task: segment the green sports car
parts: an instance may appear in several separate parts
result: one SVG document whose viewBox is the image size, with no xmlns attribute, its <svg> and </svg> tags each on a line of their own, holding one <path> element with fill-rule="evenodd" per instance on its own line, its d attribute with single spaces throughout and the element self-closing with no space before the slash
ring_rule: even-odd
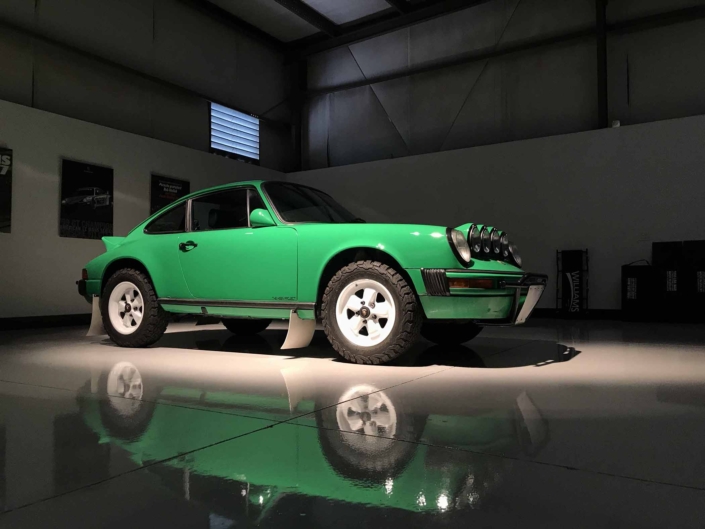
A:
<svg viewBox="0 0 705 529">
<path fill-rule="evenodd" d="M 420 335 L 439 344 L 459 344 L 474 338 L 484 325 L 513 325 L 523 323 L 536 305 L 546 285 L 546 275 L 523 273 L 517 247 L 509 242 L 507 234 L 493 227 L 470 223 L 454 228 L 423 225 L 366 223 L 319 190 L 294 183 L 251 181 L 225 185 L 193 193 L 170 205 L 145 220 L 124 237 L 103 237 L 107 251 L 87 264 L 78 283 L 79 293 L 94 305 L 93 333 L 100 321 L 115 344 L 126 347 L 143 347 L 153 344 L 165 333 L 170 313 L 218 316 L 229 330 L 237 334 L 253 334 L 265 330 L 272 319 L 289 319 L 289 331 L 282 349 L 308 346 L 319 318 L 332 347 L 345 359 L 359 363 L 384 363 L 399 357 L 413 345 Z"/>
</svg>

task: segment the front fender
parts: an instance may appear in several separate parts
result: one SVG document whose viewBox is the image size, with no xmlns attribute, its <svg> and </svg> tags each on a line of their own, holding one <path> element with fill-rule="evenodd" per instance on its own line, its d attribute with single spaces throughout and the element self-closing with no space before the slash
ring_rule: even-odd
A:
<svg viewBox="0 0 705 529">
<path fill-rule="evenodd" d="M 336 225 L 310 224 L 295 227 L 299 233 L 299 301 L 315 302 L 320 279 L 329 262 L 343 252 L 355 249 L 370 249 L 385 252 L 398 262 L 403 269 L 428 268 L 458 268 L 462 267 L 451 250 L 446 235 L 446 228 L 442 227 L 415 225 L 372 225 L 368 224 Z"/>
<path fill-rule="evenodd" d="M 500 261 L 473 259 L 468 267 L 457 261 L 448 241 L 445 227 L 422 225 L 378 224 L 306 224 L 296 226 L 299 237 L 299 260 L 298 297 L 300 301 L 315 302 L 321 277 L 328 263 L 338 255 L 347 250 L 358 249 L 372 249 L 384 252 L 389 255 L 414 277 L 414 271 L 424 268 L 453 269 L 466 269 L 470 271 L 520 271 L 516 267 Z M 460 227 L 467 229 L 469 225 Z"/>
</svg>

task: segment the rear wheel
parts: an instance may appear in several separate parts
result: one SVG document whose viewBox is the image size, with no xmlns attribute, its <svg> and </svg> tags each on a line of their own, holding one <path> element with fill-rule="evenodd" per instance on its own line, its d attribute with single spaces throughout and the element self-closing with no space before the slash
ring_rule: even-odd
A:
<svg viewBox="0 0 705 529">
<path fill-rule="evenodd" d="M 437 322 L 425 321 L 421 329 L 421 335 L 426 339 L 440 345 L 458 345 L 474 339 L 481 331 L 483 328 L 472 322 L 462 321 Z"/>
<path fill-rule="evenodd" d="M 265 330 L 271 324 L 271 320 L 263 319 L 236 319 L 223 319 L 222 322 L 227 329 L 234 334 L 244 336 L 249 336 L 257 334 Z"/>
<path fill-rule="evenodd" d="M 100 301 L 103 324 L 110 338 L 118 345 L 122 347 L 146 347 L 158 341 L 164 333 L 168 324 L 168 315 L 161 307 L 158 302 L 156 293 L 147 276 L 142 271 L 127 268 L 115 272 L 107 282 Z"/>
<path fill-rule="evenodd" d="M 379 364 L 388 362 L 402 355 L 417 341 L 422 318 L 412 289 L 397 271 L 379 262 L 369 261 L 358 261 L 343 268 L 331 279 L 324 293 L 321 310 L 324 330 L 333 348 L 345 359 L 362 364 Z"/>
</svg>

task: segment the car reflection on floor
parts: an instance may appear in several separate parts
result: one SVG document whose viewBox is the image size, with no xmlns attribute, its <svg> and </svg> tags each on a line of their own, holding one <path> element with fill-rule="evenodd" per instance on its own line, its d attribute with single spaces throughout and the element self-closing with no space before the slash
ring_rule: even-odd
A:
<svg viewBox="0 0 705 529">
<path fill-rule="evenodd" d="M 194 501 L 202 490 L 205 502 L 213 498 L 213 490 L 231 491 L 237 500 L 219 505 L 219 514 L 232 520 L 264 517 L 270 507 L 289 494 L 414 511 L 444 511 L 477 502 L 502 479 L 503 460 L 477 456 L 483 454 L 523 457 L 536 455 L 549 438 L 548 426 L 527 390 L 489 392 L 487 387 L 468 388 L 466 382 L 436 374 L 430 393 L 403 384 L 408 376 L 391 367 L 366 369 L 333 362 L 323 369 L 309 370 L 286 365 L 286 359 L 257 366 L 258 376 L 247 370 L 223 373 L 203 365 L 176 369 L 154 364 L 137 353 L 111 348 L 110 358 L 122 358 L 94 372 L 79 398 L 85 423 L 104 440 L 125 450 L 137 462 L 168 461 L 152 468 Z M 283 424 L 288 422 L 309 428 L 280 427 L 279 436 L 248 435 L 237 442 L 199 451 L 187 457 L 173 458 L 176 417 L 174 405 L 212 409 Z M 197 331 L 171 334 L 160 345 L 214 351 L 238 351 L 262 356 L 278 353 L 270 341 L 260 336 L 244 338 L 226 336 L 220 331 Z M 455 366 L 485 368 L 482 358 L 468 347 L 423 347 L 408 359 L 412 366 Z M 523 362 L 538 365 L 571 359 L 575 350 L 556 344 L 543 344 L 540 355 L 524 357 Z M 454 465 L 433 455 L 442 446 L 462 449 Z M 236 423 L 231 431 L 220 432 L 222 438 L 238 437 Z M 197 436 L 208 425 L 194 424 L 190 435 Z M 326 354 L 326 346 L 318 350 L 315 343 L 307 355 Z M 448 405 L 460 398 L 461 405 Z M 281 337 L 269 335 L 274 342 Z M 91 389 L 100 399 L 92 398 Z"/>
</svg>

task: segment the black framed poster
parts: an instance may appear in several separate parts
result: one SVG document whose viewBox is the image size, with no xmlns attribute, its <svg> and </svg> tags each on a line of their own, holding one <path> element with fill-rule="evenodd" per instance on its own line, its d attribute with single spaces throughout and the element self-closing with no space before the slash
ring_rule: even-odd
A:
<svg viewBox="0 0 705 529">
<path fill-rule="evenodd" d="M 4 148 L 0 148 L 0 233 L 11 233 L 11 215 L 12 193 L 12 170 L 13 154 L 11 149 Z"/>
<path fill-rule="evenodd" d="M 150 208 L 150 215 L 158 211 L 164 207 L 185 196 L 190 193 L 190 182 L 173 178 L 152 174 L 151 179 Z"/>
<path fill-rule="evenodd" d="M 113 235 L 113 169 L 88 163 L 62 159 L 61 178 L 60 237 L 95 239 Z"/>
</svg>

